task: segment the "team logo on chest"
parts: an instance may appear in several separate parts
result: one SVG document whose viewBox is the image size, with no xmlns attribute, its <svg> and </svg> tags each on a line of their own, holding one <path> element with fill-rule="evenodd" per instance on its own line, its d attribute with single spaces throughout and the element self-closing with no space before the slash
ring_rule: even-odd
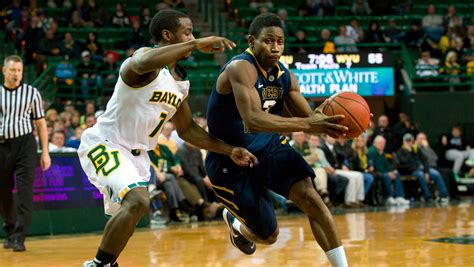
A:
<svg viewBox="0 0 474 267">
<path fill-rule="evenodd" d="M 161 103 L 170 105 L 178 109 L 182 101 L 181 97 L 171 92 L 166 91 L 162 91 L 156 90 L 158 91 L 153 91 L 153 92 L 149 100 L 150 103 Z"/>
</svg>

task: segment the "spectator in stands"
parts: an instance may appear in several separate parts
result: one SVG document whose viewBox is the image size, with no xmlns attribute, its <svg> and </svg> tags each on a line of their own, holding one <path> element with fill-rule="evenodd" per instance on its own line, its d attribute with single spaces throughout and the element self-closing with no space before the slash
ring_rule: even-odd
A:
<svg viewBox="0 0 474 267">
<path fill-rule="evenodd" d="M 65 146 L 66 135 L 65 135 L 64 131 L 59 130 L 55 130 L 52 135 L 51 139 L 51 143 L 49 145 L 49 151 L 52 152 L 74 152 L 78 150 L 76 148 L 68 147 Z"/>
<path fill-rule="evenodd" d="M 64 83 L 67 85 L 72 85 L 76 76 L 76 70 L 73 65 L 70 61 L 68 55 L 65 55 L 63 59 L 60 63 L 56 65 L 55 74 L 55 76 L 60 83 Z"/>
<path fill-rule="evenodd" d="M 306 35 L 305 32 L 301 29 L 299 29 L 296 33 L 296 38 L 290 49 L 292 53 L 311 53 L 311 49 L 309 45 L 311 43 L 306 39 Z"/>
<path fill-rule="evenodd" d="M 301 16 L 314 16 L 316 13 L 312 0 L 302 0 L 302 1 L 298 8 L 298 15 Z"/>
<path fill-rule="evenodd" d="M 462 168 L 465 161 L 468 160 L 470 164 L 468 165 L 472 166 L 474 161 L 474 149 L 472 149 L 470 145 L 463 135 L 462 130 L 460 125 L 454 125 L 451 130 L 451 134 L 442 136 L 441 140 L 441 144 L 445 151 L 445 156 L 447 160 L 454 162 L 453 168 L 453 172 L 457 181 L 459 178 L 460 172 Z"/>
<path fill-rule="evenodd" d="M 251 0 L 249 6 L 250 7 L 255 9 L 259 9 L 260 7 L 264 7 L 269 8 L 267 9 L 273 8 L 273 2 L 270 0 L 256 1 L 258 0 Z"/>
<path fill-rule="evenodd" d="M 129 41 L 128 47 L 131 48 L 137 49 L 146 45 L 147 41 L 145 37 L 145 32 L 141 26 L 139 18 L 132 20 L 132 32 Z"/>
<path fill-rule="evenodd" d="M 158 188 L 162 188 L 166 194 L 167 203 L 169 208 L 169 218 L 171 221 L 182 222 L 178 215 L 178 212 L 180 208 L 184 211 L 191 212 L 192 208 L 186 200 L 185 196 L 178 183 L 176 177 L 181 177 L 183 172 L 180 165 L 179 159 L 175 157 L 171 151 L 165 145 L 158 145 L 153 151 L 149 151 L 150 162 L 155 175 L 150 179 L 150 183 Z M 149 189 L 154 190 L 152 185 Z M 150 193 L 152 196 L 153 192 Z"/>
<path fill-rule="evenodd" d="M 384 137 L 385 141 L 384 147 L 386 152 L 390 153 L 395 152 L 396 148 L 395 149 L 394 139 L 394 135 L 391 128 L 389 126 L 389 120 L 387 116 L 385 115 L 381 115 L 378 119 L 378 124 L 376 128 L 374 130 L 374 136 L 380 136 Z"/>
<path fill-rule="evenodd" d="M 95 105 L 94 100 L 87 100 L 86 104 L 85 105 L 85 112 L 84 114 L 80 116 L 80 123 L 81 125 L 85 125 L 86 117 L 89 115 L 94 115 L 96 111 L 96 109 Z M 74 115 L 72 119 L 72 123 L 74 126 Z"/>
<path fill-rule="evenodd" d="M 90 8 L 89 3 L 85 4 L 84 5 L 84 0 L 76 0 L 75 2 L 75 6 L 72 11 L 71 16 L 71 25 L 69 26 L 76 27 L 92 27 L 94 24 L 91 20 Z"/>
<path fill-rule="evenodd" d="M 421 58 L 417 60 L 416 69 L 416 75 L 421 78 L 426 79 L 437 77 L 439 73 L 438 71 L 439 65 L 439 60 L 431 57 L 431 55 L 430 51 L 422 51 L 421 54 Z"/>
<path fill-rule="evenodd" d="M 116 63 L 118 59 L 113 51 L 109 51 L 105 54 L 104 63 L 100 68 L 99 66 L 99 73 L 101 73 L 101 79 L 103 82 L 103 86 L 106 87 L 113 87 L 116 82 L 118 78 L 117 73 L 117 63 Z"/>
<path fill-rule="evenodd" d="M 379 43 L 386 42 L 386 38 L 385 37 L 380 29 L 380 27 L 377 21 L 372 21 L 369 26 L 369 30 L 367 32 L 365 36 L 365 42 L 372 43 Z"/>
<path fill-rule="evenodd" d="M 393 128 L 393 132 L 395 139 L 395 145 L 396 149 L 400 148 L 402 146 L 403 142 L 403 137 L 406 133 L 410 133 L 414 136 L 416 136 L 419 132 L 417 126 L 416 128 L 416 124 L 412 122 L 407 114 L 403 112 L 399 113 L 399 122 L 396 123 Z"/>
<path fill-rule="evenodd" d="M 346 26 L 340 24 L 339 29 L 339 35 L 335 37 L 334 41 L 336 45 L 337 49 L 336 47 L 337 52 L 357 52 L 357 48 L 356 48 L 354 39 L 348 36 Z"/>
<path fill-rule="evenodd" d="M 59 113 L 59 121 L 61 121 L 62 122 L 64 127 L 63 128 L 66 136 L 66 140 L 67 140 L 74 134 L 74 130 L 75 129 L 71 128 L 71 118 L 72 114 L 63 111 L 60 115 Z"/>
<path fill-rule="evenodd" d="M 141 25 L 145 28 L 148 28 L 152 18 L 150 8 L 146 5 L 145 4 L 142 8 L 142 12 L 140 17 L 141 21 Z"/>
<path fill-rule="evenodd" d="M 364 188 L 363 177 L 362 173 L 349 170 L 341 161 L 341 157 L 337 153 L 335 146 L 336 140 L 329 136 L 325 136 L 325 142 L 321 145 L 321 149 L 322 149 L 328 162 L 335 171 L 335 174 L 346 177 L 349 181 L 346 187 L 345 192 L 345 205 L 352 208 L 361 207 L 363 206 L 362 202 L 364 201 Z M 329 171 L 328 174 L 332 174 Z"/>
<path fill-rule="evenodd" d="M 352 170 L 357 171 L 362 173 L 364 178 L 364 193 L 366 196 L 368 192 L 374 181 L 374 177 L 372 173 L 374 172 L 373 162 L 369 161 L 368 156 L 368 151 L 365 138 L 361 135 L 353 140 L 351 146 L 354 152 L 355 152 L 351 159 L 351 164 Z"/>
<path fill-rule="evenodd" d="M 39 41 L 38 46 L 38 54 L 43 55 L 43 57 L 52 56 L 56 56 L 60 55 L 60 53 L 59 42 L 57 41 L 53 31 L 51 30 L 50 30 L 45 33 L 45 37 Z M 43 62 L 45 59 L 44 57 Z"/>
<path fill-rule="evenodd" d="M 30 25 L 25 34 L 23 40 L 24 40 L 26 56 L 26 65 L 30 64 L 34 62 L 34 56 L 36 53 L 38 49 L 38 44 L 39 46 L 38 40 L 40 40 L 44 38 L 44 32 L 41 26 L 39 17 L 35 16 L 32 16 L 30 21 Z"/>
<path fill-rule="evenodd" d="M 385 200 L 386 198 L 386 204 L 391 205 L 405 205 L 409 204 L 409 201 L 405 199 L 405 195 L 402 183 L 400 177 L 400 175 L 397 170 L 390 161 L 392 157 L 391 153 L 386 153 L 385 144 L 385 138 L 379 135 L 374 138 L 373 146 L 369 147 L 368 153 L 369 161 L 371 161 L 373 165 L 375 173 L 379 174 L 383 177 Z M 392 187 L 392 182 L 393 184 L 393 190 Z"/>
<path fill-rule="evenodd" d="M 395 19 L 390 19 L 389 26 L 389 27 L 385 32 L 385 36 L 387 37 L 386 41 L 388 42 L 395 43 L 403 43 L 405 40 L 406 35 L 405 32 L 398 27 Z"/>
<path fill-rule="evenodd" d="M 176 153 L 178 149 L 177 145 L 173 139 L 171 137 L 172 131 L 173 133 L 174 128 L 173 124 L 170 122 L 166 122 L 164 125 L 160 135 L 158 139 L 158 143 L 161 144 L 165 145 L 171 150 L 173 154 L 177 154 Z"/>
<path fill-rule="evenodd" d="M 443 20 L 442 16 L 436 14 L 436 10 L 434 5 L 430 4 L 428 7 L 428 13 L 425 17 L 424 15 L 422 22 L 423 30 L 430 38 L 436 42 L 439 42 L 441 35 L 443 31 Z"/>
<path fill-rule="evenodd" d="M 372 10 L 371 10 L 367 1 L 363 0 L 354 0 L 352 7 L 352 11 L 353 15 L 360 16 L 367 16 L 372 14 Z"/>
<path fill-rule="evenodd" d="M 196 186 L 199 192 L 206 202 L 210 200 L 214 201 L 212 187 L 211 183 L 204 168 L 204 164 L 200 149 L 189 143 L 185 141 L 185 143 L 177 149 L 176 156 L 180 159 L 183 172 L 183 177 Z"/>
<path fill-rule="evenodd" d="M 58 114 L 56 109 L 55 109 L 52 108 L 47 110 L 45 115 L 45 119 L 49 124 L 50 122 L 52 123 L 56 122 L 58 119 Z"/>
<path fill-rule="evenodd" d="M 456 26 L 457 23 L 460 23 L 462 26 L 462 17 L 457 15 L 456 7 L 452 5 L 451 5 L 448 7 L 447 14 L 443 19 L 443 26 L 447 28 L 453 27 Z"/>
<path fill-rule="evenodd" d="M 65 146 L 67 147 L 71 147 L 77 149 L 78 149 L 80 144 L 82 133 L 84 132 L 84 128 L 80 127 L 78 127 L 74 129 L 74 135 L 67 139 Z"/>
<path fill-rule="evenodd" d="M 291 30 L 288 25 L 288 15 L 286 10 L 282 8 L 280 8 L 277 13 L 279 17 L 282 24 L 284 30 L 287 34 L 292 36 L 294 34 L 291 31 Z"/>
<path fill-rule="evenodd" d="M 315 187 L 318 192 L 326 205 L 329 207 L 332 205 L 329 197 L 328 186 L 328 179 L 327 174 L 322 165 L 317 151 L 319 144 L 319 137 L 313 136 L 309 138 L 308 142 L 306 142 L 306 134 L 303 132 L 293 132 L 292 135 L 293 144 L 292 146 L 305 160 L 314 170 L 316 175 L 314 179 L 313 179 Z"/>
<path fill-rule="evenodd" d="M 116 9 L 114 14 L 112 18 L 112 23 L 114 27 L 120 27 L 118 28 L 125 27 L 129 27 L 130 25 L 130 21 L 126 13 L 125 8 L 125 4 L 121 2 L 116 4 Z"/>
<path fill-rule="evenodd" d="M 419 148 L 414 143 L 414 138 L 412 134 L 408 133 L 403 136 L 403 146 L 397 151 L 398 171 L 403 175 L 412 175 L 416 177 L 420 185 L 425 201 L 433 201 L 433 196 L 428 187 L 428 183 L 431 179 L 436 184 L 438 191 L 439 189 L 440 202 L 444 203 L 448 202 L 448 195 L 446 187 L 440 173 L 435 168 L 430 168 L 425 156 L 421 153 Z"/>
<path fill-rule="evenodd" d="M 85 49 L 90 52 L 91 56 L 91 58 L 95 61 L 101 61 L 103 57 L 103 53 L 101 44 L 98 43 L 97 38 L 97 34 L 94 32 L 89 32 L 87 36 L 87 39 L 85 43 Z"/>
<path fill-rule="evenodd" d="M 330 35 L 330 31 L 326 28 L 324 28 L 321 32 L 321 42 L 323 43 L 322 50 L 323 51 L 318 51 L 326 54 L 331 53 L 331 54 L 336 52 L 335 43 L 331 40 Z"/>
<path fill-rule="evenodd" d="M 316 12 L 315 16 L 316 15 L 320 17 L 333 16 L 335 15 L 335 8 L 331 0 L 319 0 L 319 4 L 318 2 L 315 7 Z"/>
<path fill-rule="evenodd" d="M 425 157 L 429 166 L 433 168 L 437 168 L 438 155 L 436 153 L 430 146 L 427 139 L 426 134 L 422 132 L 421 132 L 416 136 L 415 145 L 418 147 Z"/>
<path fill-rule="evenodd" d="M 455 87 L 454 85 L 461 83 L 461 79 L 460 79 L 459 75 L 461 72 L 460 65 L 458 62 L 458 58 L 457 53 L 453 51 L 449 51 L 447 54 L 445 64 L 445 74 L 450 75 L 448 79 L 449 84 L 450 82 L 450 88 L 449 86 L 450 91 L 454 91 Z"/>
<path fill-rule="evenodd" d="M 90 114 L 86 116 L 85 121 L 86 128 L 90 128 L 93 127 L 97 122 L 97 120 L 95 116 L 96 115 Z"/>
<path fill-rule="evenodd" d="M 364 32 L 360 26 L 358 21 L 356 18 L 352 18 L 354 19 L 351 19 L 350 24 L 346 26 L 347 30 L 347 35 L 353 39 L 356 43 L 358 42 L 362 42 L 364 39 Z"/>
<path fill-rule="evenodd" d="M 424 40 L 424 34 L 421 29 L 420 25 L 418 21 L 412 21 L 410 31 L 407 33 L 405 41 L 406 44 L 409 48 L 417 50 L 420 49 L 422 44 Z"/>
<path fill-rule="evenodd" d="M 61 52 L 61 55 L 68 56 L 71 60 L 75 59 L 79 59 L 81 54 L 81 49 L 79 44 L 74 40 L 72 35 L 70 32 L 66 32 L 64 36 L 64 38 L 59 45 L 59 48 Z"/>
<path fill-rule="evenodd" d="M 97 68 L 95 64 L 91 59 L 91 54 L 87 49 L 81 53 L 81 61 L 76 67 L 77 73 L 77 77 L 80 82 L 80 87 L 82 95 L 83 100 L 89 99 L 88 98 L 90 87 L 97 85 L 96 84 L 96 78 Z"/>
</svg>

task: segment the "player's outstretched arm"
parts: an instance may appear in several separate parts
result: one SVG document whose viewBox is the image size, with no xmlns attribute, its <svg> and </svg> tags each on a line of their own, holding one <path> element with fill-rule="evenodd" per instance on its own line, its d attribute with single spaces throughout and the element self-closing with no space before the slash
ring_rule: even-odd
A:
<svg viewBox="0 0 474 267">
<path fill-rule="evenodd" d="M 257 158 L 247 150 L 244 148 L 236 147 L 229 145 L 213 136 L 208 133 L 193 121 L 191 111 L 187 101 L 185 99 L 173 117 L 173 121 L 178 134 L 185 141 L 193 144 L 198 147 L 218 153 L 230 156 L 235 163 L 241 166 L 248 166 L 252 167 L 258 163 Z"/>
<path fill-rule="evenodd" d="M 129 64 L 130 70 L 139 75 L 144 75 L 156 71 L 173 62 L 177 61 L 196 49 L 202 52 L 223 52 L 225 48 L 232 49 L 235 47 L 235 43 L 223 37 L 213 36 L 202 38 L 177 44 L 154 48 L 141 48 L 134 53 Z"/>
<path fill-rule="evenodd" d="M 254 87 L 257 77 L 257 73 L 254 66 L 246 61 L 241 60 L 239 61 L 233 61 L 225 70 L 229 78 L 239 112 L 245 124 L 247 131 L 252 132 L 295 132 L 302 131 L 316 133 L 325 133 L 335 137 L 342 135 L 348 128 L 337 124 L 335 124 L 344 117 L 339 115 L 327 117 L 320 114 L 311 113 L 311 115 L 303 114 L 303 117 L 296 117 L 288 118 L 264 112 L 261 107 L 260 98 L 257 91 Z"/>
</svg>

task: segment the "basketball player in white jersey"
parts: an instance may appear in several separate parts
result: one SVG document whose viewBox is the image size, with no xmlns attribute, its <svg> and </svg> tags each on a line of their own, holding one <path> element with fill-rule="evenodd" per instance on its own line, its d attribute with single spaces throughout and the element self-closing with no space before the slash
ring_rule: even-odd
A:
<svg viewBox="0 0 474 267">
<path fill-rule="evenodd" d="M 105 213 L 112 216 L 106 225 L 101 243 L 94 260 L 85 262 L 83 266 L 118 266 L 116 260 L 133 233 L 136 225 L 149 208 L 149 196 L 146 187 L 148 183 L 150 162 L 146 151 L 155 148 L 161 128 L 165 123 L 172 118 L 179 136 L 186 141 L 205 149 L 228 155 L 238 165 L 250 167 L 257 163 L 255 157 L 245 149 L 231 146 L 213 137 L 193 122 L 190 108 L 187 101 L 189 86 L 184 70 L 178 65 L 176 61 L 190 56 L 193 50 L 197 49 L 204 52 L 223 51 L 225 47 L 232 49 L 236 45 L 223 37 L 211 37 L 194 39 L 192 22 L 185 14 L 172 10 L 166 10 L 156 14 L 150 23 L 150 33 L 158 45 L 154 48 L 142 48 L 138 50 L 121 65 L 119 77 L 112 96 L 103 115 L 99 117 L 96 125 L 84 132 L 78 152 L 82 166 L 92 183 L 100 190 L 104 197 Z"/>
</svg>

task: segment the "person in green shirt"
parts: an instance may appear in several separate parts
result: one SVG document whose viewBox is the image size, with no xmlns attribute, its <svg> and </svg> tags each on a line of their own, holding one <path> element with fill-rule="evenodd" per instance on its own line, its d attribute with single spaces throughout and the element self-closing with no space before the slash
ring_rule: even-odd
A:
<svg viewBox="0 0 474 267">
<path fill-rule="evenodd" d="M 391 159 L 392 155 L 384 151 L 386 143 L 385 137 L 379 135 L 375 137 L 373 144 L 368 151 L 368 157 L 375 170 L 375 173 L 380 173 L 383 178 L 384 187 L 384 191 L 386 196 L 386 204 L 391 205 L 409 205 L 409 201 L 405 199 L 404 189 L 400 177 L 400 175 L 395 167 L 391 163 L 389 159 Z M 392 188 L 392 181 L 394 185 L 394 191 Z"/>
</svg>

